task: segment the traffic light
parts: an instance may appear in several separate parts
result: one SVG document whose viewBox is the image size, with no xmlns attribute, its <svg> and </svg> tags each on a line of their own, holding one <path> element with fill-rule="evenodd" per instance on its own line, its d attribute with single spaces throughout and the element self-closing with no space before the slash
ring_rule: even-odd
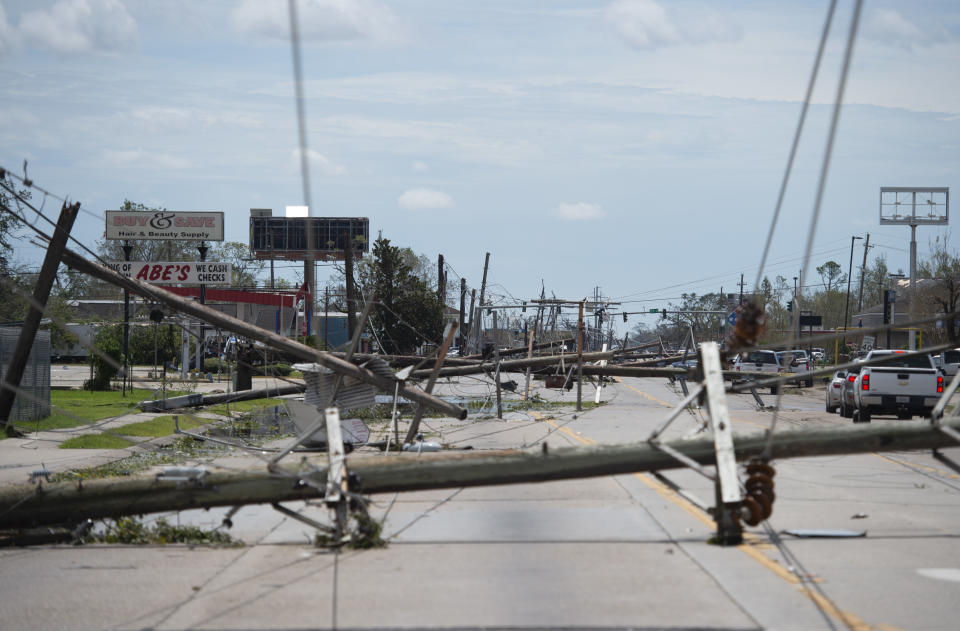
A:
<svg viewBox="0 0 960 631">
<path fill-rule="evenodd" d="M 792 312 L 793 311 L 793 307 L 794 303 L 792 300 L 787 302 L 787 310 L 788 312 Z"/>
<path fill-rule="evenodd" d="M 628 317 L 626 316 L 628 316 L 627 312 L 623 312 L 623 320 L 626 324 Z"/>
</svg>

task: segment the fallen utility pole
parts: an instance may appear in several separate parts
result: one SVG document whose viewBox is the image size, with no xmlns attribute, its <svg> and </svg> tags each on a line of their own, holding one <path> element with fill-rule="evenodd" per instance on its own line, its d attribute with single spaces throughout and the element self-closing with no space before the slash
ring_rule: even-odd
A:
<svg viewBox="0 0 960 631">
<path fill-rule="evenodd" d="M 192 407 L 197 407 L 241 401 L 282 396 L 301 393 L 305 392 L 305 385 L 290 385 L 286 386 L 243 391 L 239 392 L 207 394 L 195 393 L 163 399 L 141 401 L 137 404 L 141 411 L 148 412 L 157 412 Z"/>
<path fill-rule="evenodd" d="M 622 445 L 608 445 L 523 451 L 486 451 L 469 453 L 401 454 L 384 457 L 347 457 L 347 463 L 354 480 L 349 491 L 365 494 L 494 485 L 592 477 L 681 468 L 687 466 L 661 449 L 665 445 L 704 466 L 715 463 L 716 453 L 713 435 L 687 440 L 663 441 L 657 448 L 645 442 Z M 10 529 L 43 525 L 74 524 L 86 519 L 99 519 L 157 512 L 322 498 L 327 472 L 322 468 L 315 472 L 297 474 L 303 479 L 310 478 L 310 484 L 264 471 L 230 472 L 197 471 L 195 482 L 165 480 L 160 476 L 63 482 L 30 486 L 23 485 L 0 488 L 0 528 Z M 775 459 L 893 451 L 940 449 L 958 444 L 941 429 L 960 430 L 960 419 L 945 419 L 939 427 L 923 421 L 867 426 L 844 425 L 839 427 L 777 431 L 770 455 Z M 738 462 L 762 455 L 766 439 L 763 432 L 733 437 Z"/>
<path fill-rule="evenodd" d="M 353 378 L 373 385 L 387 392 L 395 391 L 395 380 L 377 374 L 324 351 L 318 350 L 230 316 L 157 287 L 121 275 L 108 268 L 88 260 L 66 248 L 63 254 L 63 262 L 74 269 L 167 305 L 178 311 L 209 322 L 223 329 L 240 334 L 305 360 L 315 362 L 341 375 Z M 466 418 L 467 410 L 415 388 L 401 385 L 399 393 L 406 398 L 459 419 Z"/>
<path fill-rule="evenodd" d="M 566 338 L 558 340 L 538 343 L 533 346 L 533 351 L 554 348 L 568 344 L 573 344 L 576 338 Z M 517 347 L 506 349 L 500 349 L 500 353 L 501 357 L 509 355 L 520 354 L 527 352 L 527 347 Z M 473 354 L 462 357 L 463 360 L 479 360 L 483 359 L 483 354 Z"/>
<path fill-rule="evenodd" d="M 500 372 L 521 372 L 527 367 L 548 366 L 561 363 L 561 359 L 567 361 L 575 359 L 574 354 L 568 355 L 556 355 L 500 361 Z M 452 366 L 441 369 L 438 377 L 463 376 L 496 371 L 496 362 L 485 362 L 466 366 Z M 596 361 L 613 359 L 615 353 L 611 351 L 601 352 L 583 353 L 583 361 Z M 419 378 L 428 377 L 431 371 L 423 369 L 411 372 L 411 378 Z"/>
<path fill-rule="evenodd" d="M 425 392 L 431 393 L 436 382 L 437 374 L 442 367 L 446 358 L 446 355 L 453 341 L 458 326 L 456 321 L 450 323 L 442 345 L 437 354 L 434 367 L 425 387 Z M 411 443 L 415 438 L 419 430 L 419 425 L 422 419 L 423 413 L 423 406 L 418 405 L 416 408 L 405 438 L 405 443 Z"/>
<path fill-rule="evenodd" d="M 80 202 L 68 205 L 64 202 L 35 286 L 28 312 L 25 318 L 11 359 L 5 370 L 0 390 L 0 428 L 9 436 L 20 435 L 8 421 L 36 335 L 70 232 L 80 208 Z"/>
</svg>

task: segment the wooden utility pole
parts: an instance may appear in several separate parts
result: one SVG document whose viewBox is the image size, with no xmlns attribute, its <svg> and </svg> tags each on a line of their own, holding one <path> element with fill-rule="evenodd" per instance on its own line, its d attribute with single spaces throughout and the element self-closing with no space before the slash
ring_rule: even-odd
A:
<svg viewBox="0 0 960 631">
<path fill-rule="evenodd" d="M 499 333 L 498 326 L 498 314 L 494 310 L 493 315 L 494 358 L 495 372 L 494 377 L 496 388 L 497 412 L 497 418 L 502 420 L 502 401 L 500 377 Z"/>
<path fill-rule="evenodd" d="M 11 359 L 6 368 L 0 388 L 0 429 L 4 430 L 7 436 L 20 436 L 9 421 L 14 402 L 49 296 L 70 232 L 80 208 L 80 202 L 68 205 L 64 202 L 44 259 L 34 290 L 28 312 L 25 318 Z"/>
<path fill-rule="evenodd" d="M 348 338 L 352 339 L 354 335 L 354 329 L 356 328 L 355 315 L 355 298 L 354 275 L 353 245 L 351 236 L 348 232 L 346 236 L 345 261 L 345 280 L 346 304 L 348 331 Z"/>
<path fill-rule="evenodd" d="M 577 403 L 576 407 L 577 411 L 582 411 L 582 387 L 583 365 L 583 346 L 584 338 L 583 331 L 584 303 L 583 299 L 579 304 L 578 328 L 577 349 L 578 356 L 577 367 Z"/>
<path fill-rule="evenodd" d="M 569 360 L 569 355 L 565 358 L 561 355 L 533 357 L 529 359 L 500 360 L 501 372 L 520 372 L 527 367 L 548 366 L 560 363 L 562 359 Z M 446 367 L 441 370 L 439 376 L 443 377 L 454 376 L 461 376 L 491 372 L 497 368 L 492 362 L 484 362 L 467 365 L 453 366 Z M 586 353 L 583 356 L 584 361 L 612 360 L 617 353 L 611 351 Z M 412 371 L 410 378 L 420 378 L 427 377 L 430 371 L 426 369 Z M 659 362 L 664 360 L 659 359 L 651 361 Z"/>
<path fill-rule="evenodd" d="M 400 454 L 376 458 L 347 456 L 347 464 L 356 481 L 349 491 L 366 494 L 495 485 L 603 476 L 681 468 L 687 466 L 661 448 L 667 446 L 702 465 L 713 465 L 717 459 L 713 435 L 661 442 L 657 448 L 646 442 L 628 444 L 551 448 L 549 452 L 512 450 L 447 453 Z M 201 484 L 188 484 L 151 475 L 40 484 L 26 489 L 20 485 L 0 488 L 0 528 L 15 528 L 80 522 L 84 520 L 191 509 L 303 500 L 321 497 L 326 480 L 326 469 L 322 467 L 315 472 L 297 474 L 310 479 L 311 484 L 293 484 L 291 478 L 266 471 L 226 472 L 206 470 Z M 943 430 L 960 430 L 960 419 L 944 419 L 940 426 L 917 422 L 777 430 L 769 456 L 774 459 L 877 452 L 939 449 L 957 445 Z M 743 462 L 763 455 L 767 440 L 763 432 L 733 438 L 737 461 Z"/>
<path fill-rule="evenodd" d="M 485 261 L 482 279 L 479 302 L 478 309 L 479 318 L 475 318 L 479 325 L 475 333 L 476 340 L 478 351 L 482 351 L 483 325 L 482 312 L 485 296 L 485 291 L 490 258 L 490 254 L 488 251 L 485 256 Z"/>
<path fill-rule="evenodd" d="M 429 394 L 432 390 L 435 384 L 440 370 L 446 358 L 446 354 L 452 344 L 456 332 L 457 324 L 453 321 L 448 326 L 444 341 L 439 351 L 433 368 L 429 377 L 424 391 Z M 412 442 L 415 438 L 418 432 L 424 409 L 423 405 L 418 405 L 415 411 L 405 439 L 406 444 Z"/>
<path fill-rule="evenodd" d="M 438 274 L 437 285 L 438 297 L 442 304 L 446 305 L 446 290 L 445 283 L 444 262 L 444 258 L 443 254 L 438 254 Z"/>
<path fill-rule="evenodd" d="M 90 261 L 68 249 L 64 249 L 62 262 L 79 271 L 169 306 L 175 310 L 204 320 L 226 330 L 240 334 L 302 359 L 318 363 L 335 372 L 373 385 L 387 392 L 393 392 L 397 383 L 394 379 L 378 375 L 369 370 L 346 361 L 328 352 L 317 350 L 238 319 L 162 289 L 134 279 L 124 277 L 116 272 L 97 263 Z M 415 388 L 403 386 L 398 390 L 400 395 L 431 408 L 461 419 L 466 417 L 466 409 L 447 402 Z"/>
<path fill-rule="evenodd" d="M 528 400 L 529 394 L 531 368 L 527 366 L 525 374 L 524 400 Z M 532 357 L 535 335 L 535 329 L 528 332 L 529 338 L 527 356 L 528 361 Z"/>
<path fill-rule="evenodd" d="M 472 289 L 471 292 L 470 307 L 468 312 L 470 320 L 468 326 L 468 331 L 465 335 L 466 353 L 470 352 L 471 341 L 474 332 L 473 329 L 475 321 L 475 315 L 476 317 L 475 309 L 476 289 Z"/>
<path fill-rule="evenodd" d="M 869 246 L 870 235 L 867 232 L 864 247 L 864 251 L 858 293 L 858 312 L 862 314 L 863 306 L 863 289 L 865 276 L 865 272 Z"/>
<path fill-rule="evenodd" d="M 460 284 L 460 297 L 459 318 L 458 345 L 459 353 L 461 357 L 466 354 L 464 346 L 465 334 L 464 328 L 465 324 L 465 309 L 466 287 L 466 280 L 461 277 Z"/>
</svg>

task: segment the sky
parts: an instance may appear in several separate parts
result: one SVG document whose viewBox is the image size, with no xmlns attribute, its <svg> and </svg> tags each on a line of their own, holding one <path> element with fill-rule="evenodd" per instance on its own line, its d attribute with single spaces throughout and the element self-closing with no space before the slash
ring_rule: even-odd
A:
<svg viewBox="0 0 960 631">
<path fill-rule="evenodd" d="M 489 283 L 496 299 L 530 299 L 541 293 L 575 301 L 599 291 L 631 313 L 661 307 L 686 292 L 738 291 L 741 272 L 750 286 L 756 276 L 827 11 L 828 1 L 614 1 L 298 0 L 313 216 L 368 216 L 372 232 L 433 259 L 444 254 L 450 282 L 479 287 L 485 252 L 491 252 Z M 25 159 L 30 177 L 47 191 L 83 203 L 73 234 L 89 245 L 103 235 L 103 212 L 128 200 L 172 210 L 223 210 L 228 240 L 248 241 L 249 208 L 304 204 L 287 5 L 285 0 L 0 0 L 0 166 L 21 175 Z M 883 253 L 892 269 L 909 270 L 909 227 L 878 225 L 880 186 L 960 186 L 960 2 L 864 2 L 805 286 L 816 288 L 815 267 L 830 259 L 848 268 L 851 237 L 870 233 L 870 260 Z M 854 3 L 839 3 L 764 275 L 798 276 L 810 226 Z M 949 227 L 924 226 L 916 231 L 921 258 L 938 235 L 954 248 Z M 22 262 L 39 265 L 44 252 L 22 240 L 16 248 Z M 278 272 L 293 280 L 298 266 L 278 263 Z M 54 213 L 60 202 L 46 199 L 45 210 Z M 858 240 L 853 261 L 864 256 Z"/>
</svg>

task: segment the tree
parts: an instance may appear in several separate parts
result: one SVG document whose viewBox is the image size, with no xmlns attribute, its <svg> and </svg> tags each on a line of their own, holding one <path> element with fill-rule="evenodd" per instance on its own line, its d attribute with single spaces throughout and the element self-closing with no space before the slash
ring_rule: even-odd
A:
<svg viewBox="0 0 960 631">
<path fill-rule="evenodd" d="M 873 263 L 864 270 L 863 279 L 863 305 L 868 306 L 882 304 L 883 298 L 883 292 L 887 287 L 889 272 L 885 254 L 881 253 L 874 258 Z"/>
<path fill-rule="evenodd" d="M 374 243 L 371 257 L 358 266 L 359 285 L 365 297 L 375 293 L 376 301 L 369 324 L 385 352 L 403 354 L 413 352 L 421 343 L 438 341 L 442 335 L 443 323 L 443 305 L 435 290 L 416 274 L 412 264 L 417 258 L 409 249 L 393 246 L 388 239 L 381 237 Z"/>
<path fill-rule="evenodd" d="M 223 242 L 213 246 L 208 253 L 207 260 L 226 263 L 230 263 L 233 269 L 232 284 L 238 287 L 256 287 L 258 277 L 265 267 L 267 261 L 253 259 L 247 244 L 240 242 Z"/>
<path fill-rule="evenodd" d="M 837 290 L 841 285 L 847 281 L 847 276 L 843 274 L 841 266 L 836 262 L 831 260 L 816 268 L 816 270 L 820 276 L 824 289 L 828 292 Z"/>
<path fill-rule="evenodd" d="M 121 364 L 122 352 L 122 328 L 119 324 L 101 327 L 94 339 L 94 345 L 99 349 L 101 353 L 90 355 L 94 370 L 94 378 L 83 383 L 85 389 L 97 391 L 110 390 L 111 382 L 116 375 Z"/>
<path fill-rule="evenodd" d="M 928 311 L 947 315 L 942 322 L 948 339 L 955 342 L 958 340 L 958 329 L 955 314 L 960 306 L 960 259 L 954 252 L 950 252 L 947 246 L 949 235 L 946 235 L 942 241 L 938 235 L 931 243 L 931 255 L 929 260 L 917 262 L 917 277 L 929 279 L 930 285 L 926 290 L 917 292 L 916 300 L 920 307 L 926 306 Z"/>
</svg>

